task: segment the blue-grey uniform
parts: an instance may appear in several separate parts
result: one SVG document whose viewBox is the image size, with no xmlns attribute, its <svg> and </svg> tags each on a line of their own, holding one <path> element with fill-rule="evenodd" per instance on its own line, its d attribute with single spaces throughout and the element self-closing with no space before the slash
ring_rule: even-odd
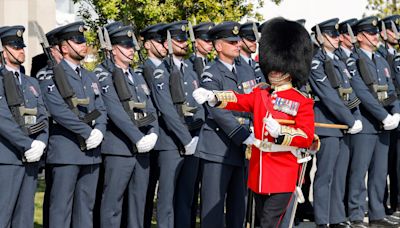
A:
<svg viewBox="0 0 400 228">
<path fill-rule="evenodd" d="M 174 206 L 178 199 L 178 194 L 190 194 L 189 198 L 193 198 L 193 191 L 189 192 L 180 192 L 177 183 L 182 174 L 181 170 L 184 163 L 192 156 L 182 156 L 183 151 L 183 147 L 191 142 L 193 137 L 197 136 L 200 129 L 204 121 L 204 111 L 201 105 L 197 104 L 192 96 L 192 92 L 199 86 L 196 73 L 189 66 L 187 61 L 179 60 L 175 55 L 164 59 L 162 64 L 158 66 L 154 72 L 154 75 L 152 88 L 155 104 L 160 113 L 159 123 L 160 125 L 160 135 L 155 149 L 159 151 L 159 162 L 160 172 L 158 193 L 157 214 L 157 222 L 158 227 L 174 227 L 176 222 L 181 218 L 176 218 L 174 224 Z M 168 24 L 159 32 L 165 36 L 169 30 L 173 40 L 182 41 L 187 39 L 186 29 L 187 21 L 181 21 Z M 185 96 L 185 100 L 183 104 L 174 104 L 172 94 L 175 89 L 173 83 L 179 83 Z M 170 82 L 171 72 L 173 71 L 178 72 L 181 82 Z M 184 202 L 189 205 L 188 212 L 190 216 L 190 206 L 192 202 Z M 195 176 L 190 185 L 194 188 Z M 187 199 L 185 195 L 180 196 Z M 191 168 L 196 169 L 196 167 Z"/>
<path fill-rule="evenodd" d="M 150 98 L 150 91 L 142 76 L 137 74 L 130 68 L 118 71 L 122 74 L 124 84 L 128 87 L 132 101 L 145 104 L 145 108 L 133 109 L 133 113 L 128 113 L 124 108 L 118 96 L 118 85 L 114 84 L 113 75 L 106 68 L 101 65 L 94 70 L 101 86 L 102 97 L 106 107 L 109 119 L 104 141 L 101 150 L 103 155 L 104 177 L 104 182 L 101 206 L 101 227 L 121 227 L 121 221 L 122 207 L 125 191 L 127 195 L 127 221 L 126 223 L 128 227 L 143 227 L 144 211 L 149 174 L 149 153 L 138 153 L 134 149 L 137 142 L 144 136 L 151 133 L 158 134 L 158 125 L 156 119 L 156 112 L 154 107 Z M 124 26 L 109 31 L 110 38 L 113 45 L 121 45 L 132 48 L 133 46 L 132 37 L 128 35 L 129 31 L 133 33 L 131 26 Z M 139 123 L 133 123 L 133 119 Z M 149 121 L 145 122 L 147 117 Z"/>
<path fill-rule="evenodd" d="M 34 212 L 34 196 L 36 191 L 38 168 L 38 162 L 31 163 L 23 162 L 24 156 L 24 152 L 31 148 L 32 140 L 39 140 L 47 145 L 48 137 L 48 125 L 47 112 L 44 105 L 41 92 L 37 80 L 24 74 L 18 69 L 11 68 L 7 65 L 0 68 L 0 154 L 0 190 L 1 194 L 0 201 L 0 227 L 24 227 L 33 228 Z M 36 109 L 38 113 L 21 116 L 23 123 L 16 122 L 17 116 L 11 112 L 5 91 L 4 78 L 3 73 L 11 73 L 14 77 L 16 86 L 20 89 L 22 101 L 21 105 L 28 109 Z M 0 37 L 4 46 L 10 46 L 17 49 L 25 47 L 22 36 L 22 32 L 26 29 L 22 26 L 0 27 Z M 31 132 L 27 130 L 38 124 L 42 124 L 43 127 L 36 132 Z M 19 108 L 19 106 L 13 108 Z"/>
<path fill-rule="evenodd" d="M 198 148 L 199 157 L 201 158 L 203 172 L 202 177 L 201 197 L 202 201 L 201 216 L 201 226 L 209 228 L 216 227 L 242 227 L 244 222 L 245 208 L 245 177 L 244 156 L 245 148 L 242 144 L 250 134 L 249 127 L 249 114 L 245 113 L 229 111 L 215 108 L 207 107 L 208 113 L 205 124 L 201 130 Z M 232 90 L 243 94 L 247 89 L 251 91 L 250 86 L 256 83 L 254 74 L 249 74 L 243 71 L 243 67 L 238 67 L 234 64 L 224 63 L 218 58 L 203 70 L 201 82 L 201 86 L 209 90 Z M 222 42 L 239 41 L 238 30 L 240 24 L 233 22 L 222 22 L 211 29 L 209 33 L 213 40 L 225 39 L 229 41 L 220 41 Z M 224 215 L 225 204 L 226 206 L 226 218 Z"/>
<path fill-rule="evenodd" d="M 315 223 L 318 225 L 335 224 L 341 223 L 346 221 L 345 209 L 343 201 L 347 170 L 349 162 L 349 143 L 342 130 L 329 128 L 316 128 L 316 134 L 320 137 L 321 143 L 321 147 L 317 155 L 317 172 L 316 172 L 313 186 Z M 313 58 L 311 74 L 309 80 L 312 91 L 315 97 L 315 103 L 314 107 L 315 117 L 315 122 L 335 124 L 345 124 L 350 128 L 354 126 L 356 120 L 361 120 L 360 112 L 358 108 L 359 101 L 352 89 L 349 81 L 351 76 L 345 65 L 334 53 L 327 51 L 319 50 Z M 331 37 L 338 37 L 338 19 L 334 18 L 318 24 L 321 32 Z M 311 29 L 316 31 L 316 26 Z M 329 65 L 332 67 L 328 70 Z"/>
<path fill-rule="evenodd" d="M 150 152 L 150 167 L 149 182 L 147 190 L 146 199 L 144 219 L 144 228 L 150 228 L 153 214 L 154 198 L 157 182 L 159 178 L 158 155 L 158 151 L 154 150 Z M 163 43 L 164 39 L 158 32 L 164 27 L 165 23 L 158 23 L 147 27 L 140 31 L 140 36 L 143 37 L 143 43 L 148 42 L 154 46 L 154 43 Z M 145 61 L 136 71 L 140 74 L 142 74 L 147 83 L 148 87 L 151 88 L 152 86 L 153 74 L 156 67 L 162 63 L 162 59 L 156 58 L 152 58 L 148 57 Z M 160 56 L 161 56 L 161 53 L 156 53 Z M 157 48 L 155 51 L 158 52 Z"/>
<path fill-rule="evenodd" d="M 241 25 L 239 31 L 239 36 L 243 39 L 245 39 L 251 42 L 257 42 L 256 36 L 254 33 L 254 25 L 255 23 L 255 28 L 257 28 L 260 26 L 258 22 L 248 22 Z M 265 77 L 261 71 L 259 64 L 254 60 L 250 56 L 248 57 L 242 54 L 240 58 L 238 58 L 241 63 L 246 63 L 254 70 L 256 77 L 256 82 L 257 84 L 261 82 L 266 82 Z M 247 45 L 245 41 L 243 41 L 243 45 Z M 253 53 L 248 53 L 251 54 Z"/>
<path fill-rule="evenodd" d="M 389 138 L 389 132 L 382 129 L 382 121 L 390 114 L 399 113 L 399 102 L 395 99 L 391 99 L 395 92 L 391 77 L 390 69 L 388 64 L 384 58 L 378 54 L 360 49 L 353 55 L 359 63 L 362 58 L 366 63 L 366 68 L 372 76 L 371 80 L 367 80 L 363 78 L 364 83 L 356 82 L 360 79 L 357 75 L 353 75 L 352 83 L 357 95 L 362 102 L 360 109 L 362 115 L 363 129 L 360 134 L 353 136 L 352 141 L 358 145 L 362 144 L 362 148 L 357 148 L 352 151 L 352 160 L 350 165 L 348 210 L 350 221 L 362 221 L 364 217 L 365 201 L 368 193 L 368 214 L 370 222 L 382 220 L 385 216 L 385 211 L 382 203 L 383 201 L 387 171 Z M 379 32 L 376 26 L 377 22 L 377 17 L 368 17 L 358 21 L 354 28 L 357 33 L 364 32 L 375 33 Z M 375 95 L 373 91 L 369 90 L 367 86 L 386 87 L 378 90 Z M 364 181 L 368 171 L 368 190 L 366 189 Z M 376 104 L 378 98 L 381 105 Z M 393 102 L 387 102 L 388 98 Z M 377 98 L 371 99 L 373 96 Z"/>
<path fill-rule="evenodd" d="M 396 211 L 396 209 L 400 203 L 399 185 L 400 181 L 399 182 L 398 176 L 400 164 L 400 150 L 398 149 L 399 127 L 397 130 L 390 131 L 390 141 L 388 159 L 388 176 L 391 185 L 387 184 L 383 203 L 386 211 L 387 207 L 387 200 L 390 192 L 390 206 L 391 210 Z M 387 44 L 382 44 L 378 46 L 377 52 L 383 57 L 384 57 L 389 64 L 392 78 L 395 90 L 398 97 L 400 94 L 400 71 L 398 67 L 400 62 L 396 49 L 392 46 L 396 44 L 390 44 L 390 41 L 388 39 Z M 387 31 L 392 31 L 392 22 L 397 30 L 399 27 L 399 23 L 400 15 L 392 15 L 384 18 L 378 23 L 380 24 L 384 23 Z M 381 32 L 383 26 L 379 26 Z"/>
<path fill-rule="evenodd" d="M 44 101 L 53 120 L 50 130 L 49 146 L 46 161 L 51 167 L 52 184 L 50 193 L 49 212 L 49 227 L 92 227 L 93 223 L 93 209 L 98 178 L 99 168 L 99 163 L 101 163 L 100 147 L 89 150 L 82 150 L 79 143 L 77 136 L 81 136 L 84 139 L 88 139 L 93 129 L 98 129 L 103 135 L 105 134 L 107 118 L 105 108 L 101 97 L 100 88 L 96 75 L 75 64 L 64 59 L 59 63 L 61 68 L 67 81 L 78 99 L 89 99 L 88 104 L 77 106 L 78 110 L 78 115 L 74 113 L 66 103 L 60 93 L 51 74 L 46 74 L 39 78 L 41 88 L 44 93 Z M 61 41 L 80 43 L 84 43 L 83 28 L 83 22 L 76 22 L 65 26 L 56 34 L 57 38 Z M 95 120 L 85 124 L 81 119 L 96 109 L 101 114 Z"/>
</svg>

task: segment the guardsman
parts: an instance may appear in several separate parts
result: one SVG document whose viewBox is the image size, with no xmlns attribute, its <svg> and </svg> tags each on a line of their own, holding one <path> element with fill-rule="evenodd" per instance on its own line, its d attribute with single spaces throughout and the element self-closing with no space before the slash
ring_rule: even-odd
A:
<svg viewBox="0 0 400 228">
<path fill-rule="evenodd" d="M 23 26 L 6 26 L 0 28 L 0 37 L 4 50 L 4 57 L 5 61 L 0 69 L 0 180 L 0 192 L 2 193 L 0 199 L 0 227 L 24 227 L 33 228 L 34 218 L 34 200 L 37 184 L 37 178 L 39 166 L 38 162 L 41 158 L 48 141 L 48 123 L 47 114 L 39 85 L 36 79 L 27 76 L 21 72 L 20 67 L 25 60 L 23 33 L 25 29 Z"/>
<path fill-rule="evenodd" d="M 265 78 L 260 69 L 259 64 L 259 63 L 253 60 L 251 56 L 252 54 L 256 53 L 257 49 L 257 41 L 255 33 L 255 29 L 257 33 L 258 31 L 259 23 L 257 22 L 249 22 L 242 24 L 240 27 L 239 34 L 241 38 L 241 45 L 240 58 L 239 58 L 241 63 L 245 63 L 247 64 L 252 68 L 255 73 L 256 77 L 256 83 L 265 82 Z M 255 28 L 254 26 L 255 23 Z"/>
<path fill-rule="evenodd" d="M 387 60 L 391 69 L 393 83 L 398 97 L 400 94 L 400 58 L 395 47 L 398 43 L 400 38 L 398 32 L 400 15 L 392 15 L 387 17 L 386 17 L 379 21 L 380 35 L 384 43 L 379 46 L 377 51 Z M 398 207 L 400 204 L 398 200 L 399 196 L 399 184 L 397 176 L 398 176 L 398 168 L 400 165 L 400 157 L 399 155 L 400 151 L 397 147 L 399 134 L 399 128 L 390 132 L 390 140 L 388 160 L 388 173 L 390 184 L 386 186 L 385 195 L 383 203 L 387 214 L 392 215 L 396 211 L 400 210 Z M 400 212 L 397 212 L 396 215 L 390 216 L 390 218 L 396 217 L 400 222 Z M 387 206 L 387 202 L 389 194 L 390 189 L 390 210 Z"/>
<path fill-rule="evenodd" d="M 120 227 L 122 210 L 125 192 L 127 196 L 127 227 L 143 227 L 144 210 L 149 176 L 149 151 L 155 146 L 158 136 L 158 128 L 156 111 L 150 98 L 150 91 L 143 77 L 136 74 L 129 65 L 133 61 L 134 51 L 134 46 L 132 38 L 133 30 L 131 26 L 121 26 L 108 31 L 113 48 L 112 53 L 115 65 L 112 69 L 107 69 L 100 66 L 95 69 L 101 88 L 103 100 L 107 109 L 107 113 L 109 118 L 105 137 L 102 147 L 104 170 L 104 184 L 101 205 L 101 227 Z"/>
<path fill-rule="evenodd" d="M 243 227 L 245 210 L 244 155 L 245 147 L 243 143 L 250 135 L 249 129 L 250 125 L 249 114 L 241 112 L 232 112 L 208 107 L 208 114 L 205 124 L 201 130 L 198 151 L 201 161 L 201 166 L 203 170 L 201 184 L 202 182 L 201 191 L 201 226 L 209 228 L 216 227 L 224 227 L 224 223 L 227 227 Z M 227 21 L 219 24 L 214 27 L 209 31 L 209 35 L 213 42 L 214 47 L 218 54 L 218 58 L 204 69 L 201 80 L 201 86 L 209 90 L 233 90 L 239 93 L 244 93 L 245 86 L 255 84 L 254 75 L 248 75 L 239 70 L 235 64 L 235 58 L 239 57 L 240 48 L 239 23 Z M 226 220 L 224 215 L 225 203 L 226 198 Z"/>
<path fill-rule="evenodd" d="M 363 146 L 352 151 L 352 158 L 350 166 L 348 206 L 349 217 L 353 227 L 366 227 L 363 223 L 366 197 L 368 196 L 368 208 L 369 224 L 373 226 L 386 227 L 397 227 L 399 223 L 390 221 L 386 216 L 383 201 L 387 173 L 389 138 L 389 131 L 397 128 L 399 121 L 399 107 L 391 77 L 390 67 L 384 58 L 376 52 L 374 52 L 375 48 L 378 43 L 378 19 L 374 16 L 360 19 L 354 26 L 354 31 L 360 47 L 354 50 L 353 55 L 357 62 L 358 70 L 365 86 L 369 89 L 356 89 L 357 94 L 362 102 L 360 108 L 363 124 L 363 131 L 359 134 L 352 136 L 352 142 Z M 368 171 L 368 189 L 366 189 L 365 182 L 365 177 Z M 369 101 L 364 96 L 374 97 L 373 102 Z M 379 106 L 369 104 L 377 101 L 381 104 Z M 348 63 L 348 68 L 353 64 Z M 353 83 L 355 88 L 357 83 Z M 353 76 L 353 82 L 356 77 Z"/>
<path fill-rule="evenodd" d="M 140 31 L 140 35 L 143 42 L 143 45 L 147 52 L 147 58 L 145 62 L 137 69 L 141 69 L 141 72 L 137 72 L 142 74 L 148 85 L 151 88 L 154 70 L 162 63 L 163 59 L 167 54 L 167 50 L 163 45 L 165 39 L 159 32 L 160 28 L 161 30 L 166 23 L 159 23 L 154 25 L 149 26 Z M 158 152 L 154 150 L 150 152 L 150 165 L 149 184 L 147 190 L 145 211 L 144 218 L 144 228 L 150 228 L 153 214 L 154 194 L 155 196 L 156 185 L 159 177 L 158 156 Z"/>
<path fill-rule="evenodd" d="M 101 162 L 100 147 L 106 128 L 106 111 L 101 96 L 100 86 L 95 74 L 88 71 L 80 65 L 80 61 L 84 59 L 87 53 L 86 41 L 83 34 L 84 30 L 84 22 L 76 22 L 63 26 L 55 35 L 58 41 L 63 58 L 59 64 L 53 67 L 53 74 L 48 74 L 39 78 L 41 88 L 44 93 L 44 101 L 53 120 L 51 127 L 48 152 L 46 161 L 52 176 L 49 205 L 49 227 L 93 227 L 93 213 L 99 170 L 99 166 Z"/>
<path fill-rule="evenodd" d="M 249 94 L 239 94 L 233 91 L 212 91 L 201 88 L 194 92 L 194 96 L 199 103 L 207 101 L 209 105 L 230 110 L 252 112 L 254 116 L 254 134 L 250 138 L 251 144 L 258 145 L 252 147 L 252 153 L 250 164 L 248 186 L 255 194 L 257 212 L 261 218 L 261 227 L 271 228 L 280 226 L 281 219 L 295 190 L 300 166 L 291 150 L 310 147 L 314 138 L 314 128 L 313 101 L 304 95 L 296 89 L 302 86 L 308 79 L 312 56 L 312 45 L 307 32 L 302 26 L 295 22 L 286 20 L 282 18 L 276 18 L 266 22 L 262 31 L 263 37 L 260 42 L 260 51 L 261 69 L 268 77 L 268 81 L 273 87 L 265 89 L 258 87 Z M 294 120 L 295 124 L 286 126 L 279 123 L 273 118 Z M 296 34 L 294 39 L 285 34 Z M 278 59 L 285 61 L 276 61 Z"/>
<path fill-rule="evenodd" d="M 358 134 L 362 129 L 362 125 L 360 112 L 358 106 L 360 102 L 351 88 L 350 81 L 351 76 L 344 63 L 333 53 L 339 46 L 338 18 L 334 18 L 320 23 L 312 28 L 316 35 L 321 48 L 314 57 L 312 63 L 311 75 L 309 80 L 312 91 L 315 97 L 315 104 L 314 109 L 316 122 L 337 124 L 339 123 L 349 126 L 347 134 Z M 347 170 L 349 162 L 349 138 L 344 136 L 344 132 L 339 129 L 327 128 L 316 128 L 316 134 L 320 137 L 321 143 L 321 147 L 317 155 L 317 171 L 315 175 L 313 188 L 314 200 L 314 210 L 315 222 L 318 227 L 326 227 L 330 226 L 337 227 L 350 227 L 346 222 L 345 209 L 343 201 Z"/>
<path fill-rule="evenodd" d="M 169 50 L 169 56 L 155 69 L 152 87 L 152 92 L 155 104 L 160 113 L 159 121 L 160 129 L 160 135 L 156 147 L 159 153 L 158 162 L 160 169 L 160 173 L 158 189 L 157 218 L 157 227 L 174 227 L 180 218 L 176 218 L 174 208 L 175 204 L 180 200 L 189 198 L 193 198 L 193 191 L 180 192 L 178 183 L 183 174 L 181 169 L 188 160 L 192 160 L 197 146 L 199 131 L 204 121 L 204 111 L 201 105 L 196 103 L 191 94 L 199 85 L 196 74 L 184 59 L 184 57 L 187 53 L 187 21 L 179 21 L 165 25 L 159 33 L 165 38 L 164 47 Z M 191 183 L 186 183 L 188 188 L 194 189 L 195 175 Z M 185 202 L 188 206 L 188 211 L 189 216 L 181 219 L 190 219 L 190 207 L 192 202 Z M 191 169 L 196 170 L 198 165 L 194 162 Z"/>
</svg>

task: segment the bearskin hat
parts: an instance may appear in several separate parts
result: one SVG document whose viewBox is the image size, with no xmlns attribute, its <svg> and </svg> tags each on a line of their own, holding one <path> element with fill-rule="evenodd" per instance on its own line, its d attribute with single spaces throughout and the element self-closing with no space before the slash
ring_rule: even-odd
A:
<svg viewBox="0 0 400 228">
<path fill-rule="evenodd" d="M 297 22 L 287 20 L 280 17 L 278 18 L 274 18 L 266 22 L 262 29 L 259 47 L 259 61 L 260 67 L 268 82 L 268 74 L 272 71 L 276 71 L 290 74 L 292 78 L 292 82 L 295 87 L 299 88 L 307 82 L 309 76 L 313 54 L 313 48 L 310 36 L 304 27 Z"/>
</svg>

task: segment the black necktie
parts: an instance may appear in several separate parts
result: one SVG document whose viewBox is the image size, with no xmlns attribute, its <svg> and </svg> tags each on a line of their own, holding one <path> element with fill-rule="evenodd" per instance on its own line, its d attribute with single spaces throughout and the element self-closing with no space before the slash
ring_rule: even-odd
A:
<svg viewBox="0 0 400 228">
<path fill-rule="evenodd" d="M 180 71 L 182 74 L 183 76 L 184 72 L 184 64 L 182 63 L 181 62 Z"/>
<path fill-rule="evenodd" d="M 234 66 L 232 69 L 232 73 L 235 75 L 236 75 L 236 71 Z"/>
<path fill-rule="evenodd" d="M 17 80 L 18 84 L 21 84 L 20 81 L 19 75 L 20 76 L 19 72 L 15 71 L 14 73 L 15 77 Z"/>
<path fill-rule="evenodd" d="M 375 55 L 376 54 L 372 53 L 371 58 L 374 63 L 375 64 L 376 64 Z"/>
<path fill-rule="evenodd" d="M 77 66 L 75 70 L 79 77 L 80 76 L 81 78 L 80 70 L 79 66 L 78 68 Z"/>
<path fill-rule="evenodd" d="M 252 62 L 250 58 L 248 61 L 248 62 L 250 66 L 252 66 Z"/>
</svg>

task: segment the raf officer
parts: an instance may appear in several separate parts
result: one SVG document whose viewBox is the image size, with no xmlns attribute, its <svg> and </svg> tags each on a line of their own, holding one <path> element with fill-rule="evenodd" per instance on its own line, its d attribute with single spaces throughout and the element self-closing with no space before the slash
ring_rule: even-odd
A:
<svg viewBox="0 0 400 228">
<path fill-rule="evenodd" d="M 42 156 L 48 140 L 48 125 L 47 114 L 42 97 L 38 82 L 34 78 L 26 76 L 21 70 L 21 65 L 25 60 L 24 43 L 22 35 L 25 29 L 23 26 L 6 26 L 0 28 L 0 38 L 5 51 L 4 56 L 4 61 L 0 70 L 0 183 L 1 181 L 0 190 L 1 194 L 0 201 L 0 227 L 26 227 L 33 228 L 34 212 L 34 197 L 37 183 L 38 163 Z"/>
<path fill-rule="evenodd" d="M 244 158 L 245 146 L 243 145 L 250 136 L 249 125 L 249 115 L 241 112 L 235 112 L 208 107 L 208 114 L 205 124 L 201 130 L 198 151 L 201 160 L 201 164 L 203 171 L 202 176 L 201 199 L 202 197 L 201 220 L 201 226 L 209 228 L 216 227 L 224 227 L 225 221 L 227 227 L 243 227 L 245 208 L 245 175 Z M 209 31 L 209 35 L 213 42 L 214 47 L 218 55 L 214 62 L 207 66 L 202 75 L 201 86 L 209 90 L 233 90 L 239 93 L 244 93 L 244 89 L 249 85 L 255 83 L 254 75 L 249 75 L 238 69 L 235 63 L 235 58 L 239 57 L 240 47 L 240 43 L 239 30 L 240 24 L 236 22 L 227 21 L 219 24 L 214 27 Z M 225 202 L 226 198 L 226 217 L 224 220 Z"/>
<path fill-rule="evenodd" d="M 312 92 L 315 96 L 315 104 L 314 109 L 316 122 L 327 123 L 340 123 L 349 126 L 347 133 L 352 134 L 358 134 L 362 129 L 362 125 L 360 113 L 358 106 L 360 102 L 352 90 L 349 80 L 351 76 L 345 65 L 334 53 L 339 44 L 338 19 L 334 18 L 320 23 L 313 27 L 312 30 L 317 33 L 318 41 L 321 45 L 321 48 L 313 58 L 311 74 L 309 79 Z M 321 143 L 321 147 L 317 155 L 317 170 L 315 177 L 313 188 L 314 198 L 314 208 L 315 222 L 318 227 L 328 227 L 328 224 L 333 227 L 347 227 L 343 199 L 344 195 L 339 194 L 344 190 L 346 179 L 347 169 L 349 162 L 349 139 L 343 135 L 345 133 L 338 129 L 320 128 L 316 128 L 316 134 L 320 137 Z"/>
<path fill-rule="evenodd" d="M 354 56 L 357 60 L 358 69 L 362 79 L 368 90 L 357 94 L 363 102 L 360 107 L 363 124 L 363 130 L 360 134 L 352 136 L 352 141 L 357 144 L 363 144 L 362 148 L 357 148 L 352 151 L 352 159 L 350 165 L 348 207 L 349 218 L 353 225 L 361 227 L 362 221 L 364 217 L 364 207 L 366 198 L 368 195 L 368 213 L 370 225 L 389 227 L 397 227 L 399 223 L 393 222 L 386 218 L 385 211 L 382 203 L 383 201 L 386 180 L 388 159 L 389 134 L 389 130 L 397 128 L 399 121 L 399 105 L 395 95 L 389 65 L 383 57 L 374 51 L 378 41 L 378 37 L 377 18 L 372 16 L 359 20 L 354 26 L 354 28 L 360 48 L 355 50 Z M 381 106 L 370 106 L 364 101 L 363 94 L 372 94 L 374 100 L 379 102 Z M 368 171 L 368 191 L 364 182 Z"/>
<path fill-rule="evenodd" d="M 93 209 L 101 159 L 99 146 L 102 141 L 106 126 L 106 112 L 101 98 L 100 89 L 96 76 L 83 68 L 79 63 L 86 56 L 87 50 L 86 41 L 83 35 L 84 29 L 84 22 L 76 22 L 63 26 L 55 35 L 59 42 L 59 48 L 63 56 L 61 62 L 53 68 L 54 75 L 46 76 L 40 78 L 41 91 L 45 91 L 44 99 L 53 120 L 50 136 L 48 153 L 46 161 L 49 165 L 52 178 L 51 183 L 49 210 L 49 227 L 93 227 Z"/>
<path fill-rule="evenodd" d="M 193 190 L 182 192 L 178 190 L 178 182 L 182 175 L 182 168 L 187 161 L 191 160 L 196 149 L 197 145 L 199 131 L 204 121 L 204 111 L 201 106 L 196 103 L 191 94 L 198 86 L 197 76 L 193 69 L 184 58 L 187 53 L 187 32 L 186 34 L 187 21 L 180 21 L 165 25 L 160 34 L 165 38 L 170 34 L 171 40 L 164 41 L 164 47 L 172 49 L 172 53 L 155 69 L 152 88 L 154 101 L 160 113 L 160 136 L 155 149 L 159 151 L 158 164 L 159 162 L 160 172 L 158 193 L 157 216 L 158 227 L 174 227 L 178 221 L 174 221 L 174 207 L 175 203 L 183 199 L 177 197 L 192 198 Z M 197 174 L 197 164 L 194 160 L 192 168 L 193 172 Z M 195 176 L 191 183 L 182 183 L 194 188 Z M 189 204 L 189 216 L 190 214 L 190 207 L 192 202 L 183 202 Z M 189 194 L 188 196 L 184 195 L 177 196 L 180 194 Z"/>
<path fill-rule="evenodd" d="M 156 113 L 150 98 L 150 91 L 142 76 L 135 74 L 129 65 L 134 55 L 132 36 L 133 31 L 131 26 L 122 26 L 108 31 L 113 47 L 112 53 L 115 63 L 114 69 L 110 72 L 106 69 L 100 67 L 95 69 L 102 89 L 102 96 L 107 109 L 109 120 L 107 127 L 106 136 L 102 148 L 105 175 L 101 206 L 101 227 L 120 227 L 123 199 L 126 190 L 128 198 L 127 203 L 127 227 L 143 227 L 144 210 L 146 197 L 147 185 L 149 177 L 149 151 L 155 146 L 158 136 L 158 125 L 156 119 Z M 128 89 L 125 97 L 129 99 L 122 98 L 124 94 L 124 89 Z"/>
</svg>

